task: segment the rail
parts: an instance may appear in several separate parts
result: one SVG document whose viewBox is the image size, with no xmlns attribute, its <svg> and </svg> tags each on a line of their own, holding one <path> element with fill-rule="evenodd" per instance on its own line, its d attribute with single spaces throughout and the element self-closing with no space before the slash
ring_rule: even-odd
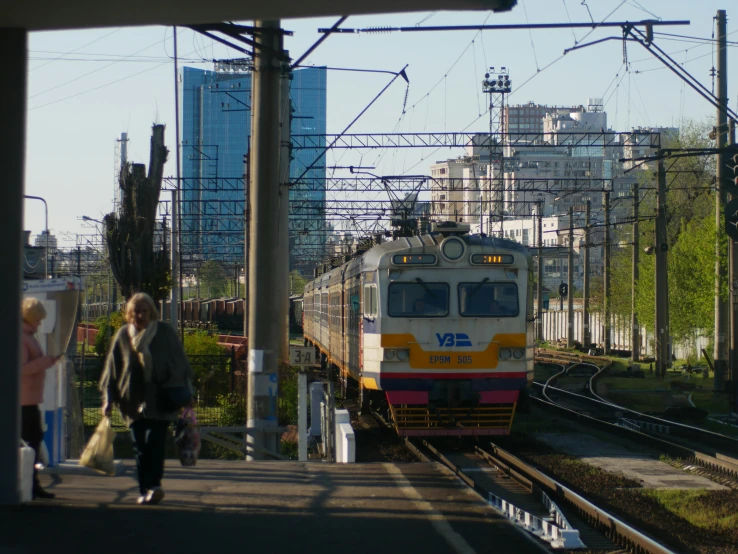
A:
<svg viewBox="0 0 738 554">
<path fill-rule="evenodd" d="M 659 448 L 665 453 L 675 457 L 690 460 L 710 470 L 725 474 L 734 479 L 738 479 L 738 460 L 718 454 L 712 455 L 701 452 L 689 447 L 664 440 L 651 434 L 644 433 L 643 428 L 636 430 L 630 426 L 626 427 L 587 415 L 583 413 L 540 398 L 530 397 L 535 401 L 548 408 L 556 410 L 563 416 L 598 428 L 612 434 L 650 446 Z M 571 395 L 590 402 L 600 402 L 595 400 L 560 389 L 556 389 L 557 394 Z M 611 409 L 621 409 L 613 404 L 604 404 Z M 670 427 L 670 436 L 673 436 L 674 427 Z M 618 415 L 618 419 L 622 419 L 623 415 Z"/>
<path fill-rule="evenodd" d="M 494 494 L 490 494 L 437 448 L 424 439 L 418 441 L 423 447 L 416 445 L 413 439 L 405 437 L 406 446 L 423 462 L 439 461 L 484 498 L 507 518 L 520 527 L 548 542 L 555 548 L 586 548 L 579 536 L 579 532 L 571 526 L 559 506 L 563 502 L 590 525 L 614 542 L 639 554 L 674 554 L 669 549 L 590 502 L 575 492 L 497 446 L 491 443 L 491 452 L 476 446 L 475 453 L 489 464 L 516 481 L 531 493 L 540 493 L 542 502 L 551 516 L 542 518 L 526 512 Z M 434 456 L 429 456 L 426 451 Z"/>
<path fill-rule="evenodd" d="M 590 525 L 615 542 L 638 553 L 651 554 L 672 554 L 673 552 L 636 529 L 598 507 L 575 492 L 497 446 L 492 444 L 492 453 L 488 453 L 477 446 L 477 452 L 480 456 L 500 459 L 511 468 L 526 476 L 535 484 L 550 493 L 552 497 L 564 502 L 575 511 Z"/>
<path fill-rule="evenodd" d="M 612 402 L 596 394 L 595 380 L 600 378 L 610 364 L 608 363 L 590 378 L 588 391 L 589 396 L 578 395 L 570 391 L 557 390 L 557 392 L 578 396 L 581 401 L 598 402 L 600 406 L 607 406 L 615 409 L 622 413 L 623 418 L 639 422 L 641 429 L 653 432 L 661 432 L 665 429 L 673 437 L 696 441 L 714 449 L 725 449 L 738 456 L 738 440 L 712 431 L 651 415 L 640 413 Z M 555 363 L 563 366 L 566 360 L 582 359 L 581 363 L 588 363 L 599 367 L 605 359 L 591 356 L 578 356 L 567 353 L 544 351 L 545 355 L 540 359 L 545 363 Z M 549 387 L 562 372 L 551 377 L 547 382 L 546 387 Z M 550 402 L 555 403 L 544 394 Z M 538 355 L 535 361 L 539 361 Z M 554 360 L 558 355 L 558 361 Z"/>
</svg>

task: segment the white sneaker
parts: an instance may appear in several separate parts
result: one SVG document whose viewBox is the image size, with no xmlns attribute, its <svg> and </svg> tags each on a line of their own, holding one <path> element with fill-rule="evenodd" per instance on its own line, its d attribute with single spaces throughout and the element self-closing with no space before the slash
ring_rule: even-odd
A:
<svg viewBox="0 0 738 554">
<path fill-rule="evenodd" d="M 147 504 L 158 504 L 163 499 L 165 495 L 164 490 L 160 487 L 155 487 L 148 491 L 145 498 Z"/>
<path fill-rule="evenodd" d="M 137 504 L 142 505 L 147 504 L 147 495 L 141 495 L 137 500 Z"/>
</svg>

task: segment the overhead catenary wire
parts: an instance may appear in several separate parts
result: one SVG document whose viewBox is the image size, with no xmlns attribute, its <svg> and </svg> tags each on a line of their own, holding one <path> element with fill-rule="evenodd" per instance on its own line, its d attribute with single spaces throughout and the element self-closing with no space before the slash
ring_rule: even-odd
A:
<svg viewBox="0 0 738 554">
<path fill-rule="evenodd" d="M 37 97 L 62 87 L 77 81 L 83 78 L 103 70 L 120 62 L 122 60 L 114 60 L 109 64 L 84 74 L 78 76 L 74 78 L 29 96 L 29 100 Z M 132 55 L 136 55 L 164 42 L 160 40 L 141 49 L 133 53 Z M 127 56 L 123 56 L 124 60 Z"/>
</svg>

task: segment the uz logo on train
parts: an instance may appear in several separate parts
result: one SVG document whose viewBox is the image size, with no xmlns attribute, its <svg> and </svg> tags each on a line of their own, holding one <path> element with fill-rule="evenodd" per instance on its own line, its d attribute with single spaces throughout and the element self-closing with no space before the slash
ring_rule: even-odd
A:
<svg viewBox="0 0 738 554">
<path fill-rule="evenodd" d="M 463 333 L 446 333 L 443 335 L 436 333 L 436 339 L 437 337 L 439 347 L 471 347 L 472 344 L 467 334 Z"/>
<path fill-rule="evenodd" d="M 440 333 L 436 333 L 437 342 L 439 347 L 471 347 L 472 343 L 467 334 L 463 333 L 446 333 L 442 335 Z M 431 355 L 429 360 L 430 364 L 451 364 L 451 356 L 441 355 Z M 458 364 L 472 364 L 472 356 L 456 356 Z"/>
</svg>

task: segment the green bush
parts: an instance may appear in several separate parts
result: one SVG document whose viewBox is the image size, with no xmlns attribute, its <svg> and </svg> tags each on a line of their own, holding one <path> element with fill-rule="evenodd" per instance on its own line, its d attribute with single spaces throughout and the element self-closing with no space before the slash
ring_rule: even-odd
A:
<svg viewBox="0 0 738 554">
<path fill-rule="evenodd" d="M 224 427 L 245 425 L 246 419 L 246 400 L 243 395 L 236 393 L 232 393 L 225 395 L 218 395 L 217 400 L 217 404 L 219 408 L 218 425 Z"/>
<path fill-rule="evenodd" d="M 282 374 L 279 381 L 278 402 L 278 421 L 281 426 L 297 424 L 298 416 L 298 395 L 297 372 L 291 368 Z"/>
<path fill-rule="evenodd" d="M 209 335 L 207 331 L 202 330 L 189 333 L 184 335 L 184 350 L 188 356 L 220 356 L 227 353 L 226 348 L 218 345 L 218 337 L 215 335 Z"/>
<path fill-rule="evenodd" d="M 95 353 L 101 356 L 106 356 L 114 337 L 117 332 L 125 323 L 124 315 L 120 312 L 113 312 L 110 317 L 104 316 L 98 318 L 95 322 L 98 332 L 95 339 L 94 349 Z"/>
</svg>

